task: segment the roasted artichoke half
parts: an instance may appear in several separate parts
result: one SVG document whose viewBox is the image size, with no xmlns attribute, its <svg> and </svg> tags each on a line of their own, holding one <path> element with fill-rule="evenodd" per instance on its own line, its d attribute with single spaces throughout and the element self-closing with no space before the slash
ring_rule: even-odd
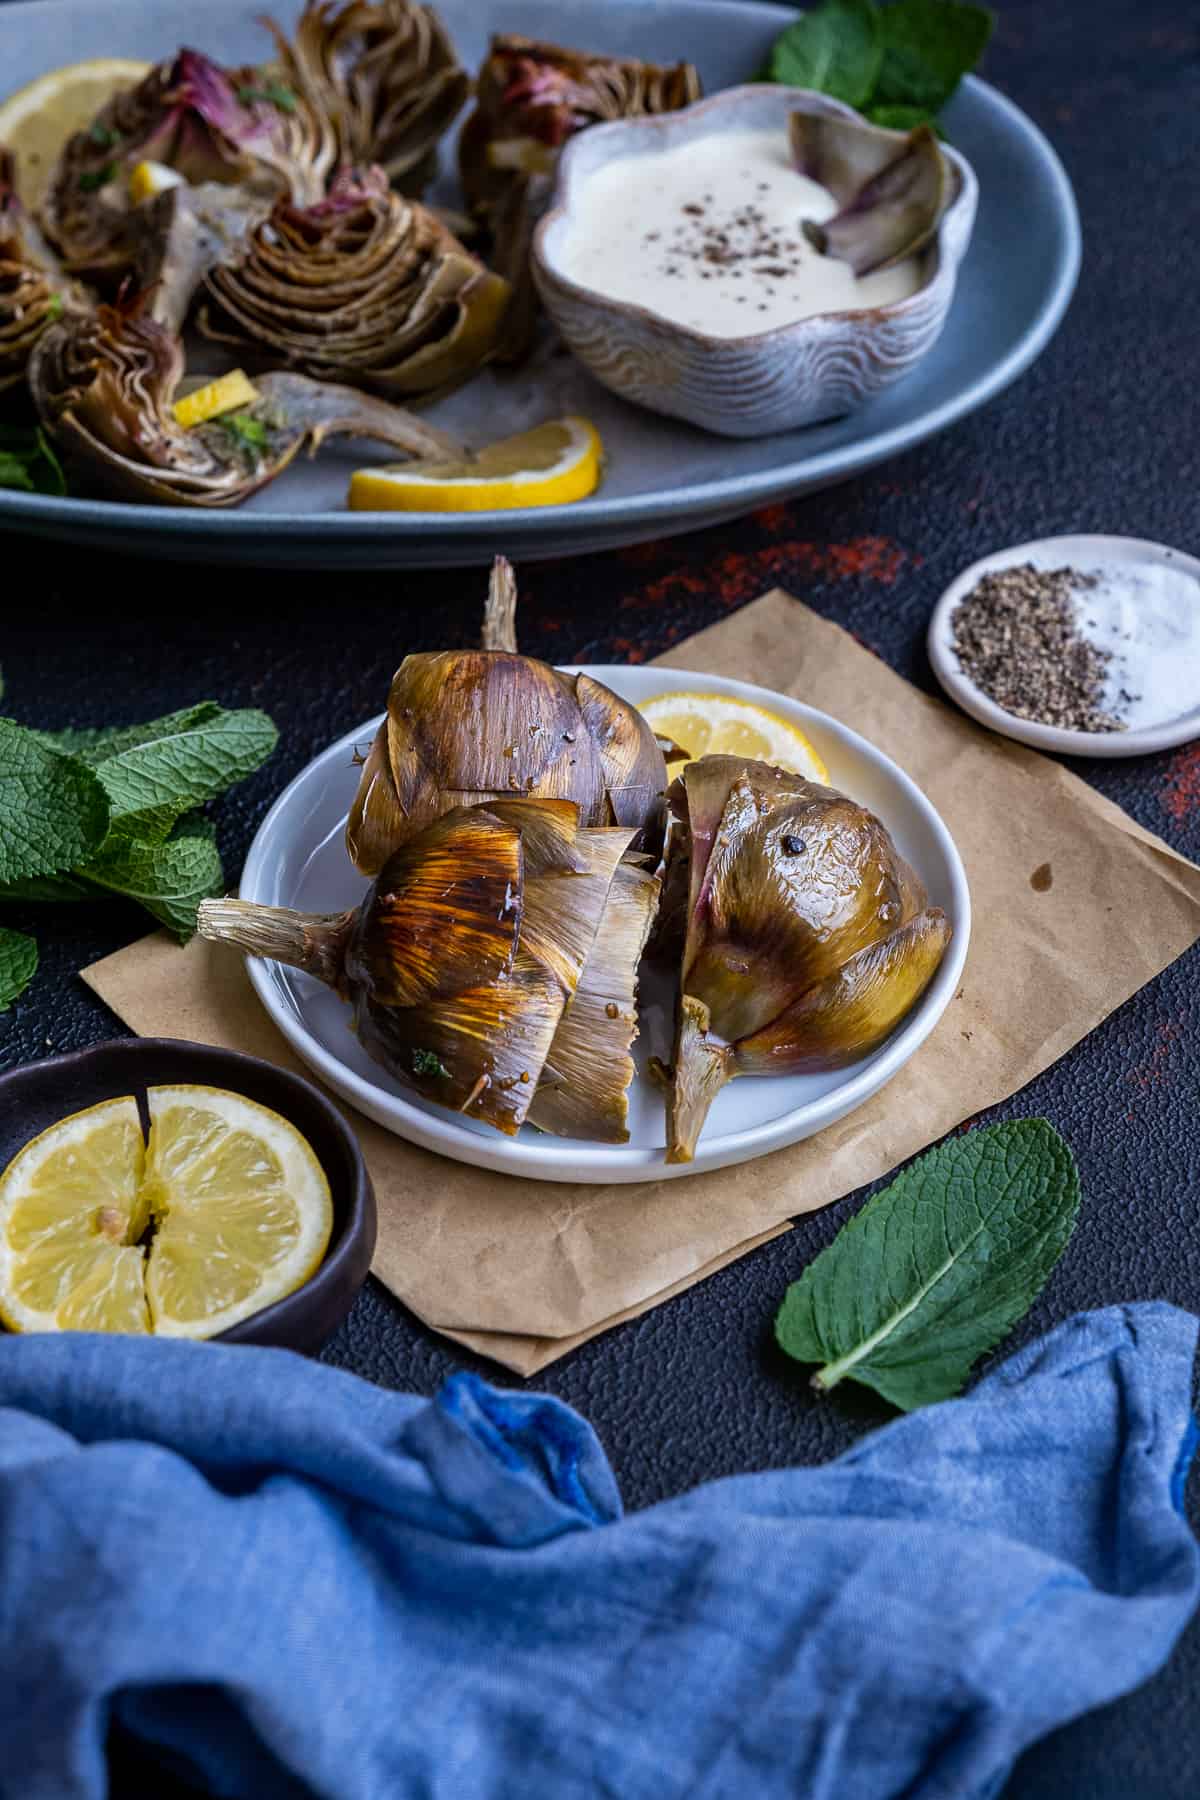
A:
<svg viewBox="0 0 1200 1800">
<path fill-rule="evenodd" d="M 145 159 L 167 165 L 193 183 L 217 182 L 271 195 L 282 194 L 301 207 L 320 199 L 335 165 L 338 143 L 330 120 L 303 95 L 274 82 L 264 85 L 257 69 L 225 70 L 195 50 L 185 49 L 153 69 L 140 83 L 114 98 L 87 128 L 67 140 L 42 211 L 42 223 L 68 269 L 98 278 L 123 275 L 133 261 L 129 175 L 135 164 Z"/>
<path fill-rule="evenodd" d="M 81 307 L 87 303 L 80 289 L 62 272 L 54 256 L 23 209 L 16 192 L 14 158 L 0 146 L 0 392 L 23 380 L 34 345 L 46 327 L 62 316 L 66 307 Z"/>
<path fill-rule="evenodd" d="M 668 69 L 640 61 L 574 51 L 512 33 L 492 37 L 489 53 L 477 80 L 476 106 L 464 125 L 459 144 L 460 177 L 469 208 L 490 230 L 494 246 L 493 263 L 512 285 L 513 294 L 502 354 L 511 360 L 527 353 L 537 317 L 537 300 L 528 261 L 533 229 L 548 202 L 559 150 L 570 136 L 592 124 L 680 109 L 698 99 L 702 90 L 696 69 L 685 61 Z"/>
<path fill-rule="evenodd" d="M 383 394 L 417 396 L 444 390 L 468 378 L 494 352 L 508 297 L 508 284 L 473 257 L 428 209 L 390 190 L 383 169 L 339 175 L 326 198 L 303 210 L 281 200 L 266 220 L 253 227 L 232 254 L 220 258 L 206 276 L 197 322 L 206 337 L 235 347 L 238 354 L 300 369 L 316 377 L 346 380 Z"/>
<path fill-rule="evenodd" d="M 466 103 L 471 84 L 433 7 L 402 0 L 309 0 L 290 40 L 273 22 L 267 21 L 275 36 L 282 78 L 333 123 L 341 162 L 353 166 L 378 164 L 401 192 L 418 197 L 436 172 L 437 144 Z"/>
<path fill-rule="evenodd" d="M 363 873 L 374 875 L 405 840 L 449 808 L 517 795 L 568 800 L 577 804 L 585 827 L 626 826 L 640 834 L 636 848 L 657 849 L 666 779 L 664 757 L 647 722 L 636 709 L 586 674 L 569 674 L 535 659 L 500 650 L 459 650 L 409 655 L 392 678 L 386 717 L 367 756 L 346 829 L 349 856 Z M 492 582 L 512 575 L 504 559 L 498 559 Z"/>
<path fill-rule="evenodd" d="M 359 909 L 322 918 L 232 900 L 203 902 L 197 924 L 202 936 L 300 967 L 334 987 L 353 1007 L 354 1030 L 369 1054 L 397 1079 L 430 1100 L 512 1135 L 531 1115 L 545 1077 L 548 1128 L 609 1137 L 619 1131 L 625 1091 L 633 1071 L 627 1048 L 633 1029 L 630 983 L 644 936 L 643 907 L 628 904 L 627 892 L 588 977 L 589 964 L 632 830 L 580 830 L 578 808 L 567 801 L 503 800 L 447 812 L 392 854 Z M 625 1040 L 585 1048 L 563 1036 L 564 1020 L 582 997 L 589 1017 L 606 982 Z M 640 897 L 653 880 L 634 867 L 630 876 Z"/>
<path fill-rule="evenodd" d="M 136 305 L 107 306 L 51 325 L 39 338 L 29 362 L 30 388 L 43 426 L 64 452 L 115 497 L 177 505 L 219 506 L 236 504 L 273 479 L 306 444 L 313 453 L 331 433 L 369 437 L 416 456 L 455 453 L 450 439 L 402 409 L 344 387 L 318 383 L 289 372 L 267 374 L 257 381 L 259 397 L 252 407 L 186 431 L 178 425 L 171 408 L 185 365 L 179 337 Z"/>
<path fill-rule="evenodd" d="M 933 127 L 924 124 L 907 133 L 882 129 L 863 121 L 813 114 L 794 113 L 789 124 L 792 153 L 798 169 L 827 188 L 838 202 L 838 213 L 822 222 L 803 221 L 805 237 L 823 254 L 848 263 L 858 277 L 918 253 L 930 243 L 946 209 L 958 192 L 959 176 L 940 149 Z"/>
<path fill-rule="evenodd" d="M 668 1161 L 689 1162 L 709 1109 L 721 1086 L 737 1075 L 791 1075 L 839 1068 L 873 1050 L 905 1016 L 934 976 L 952 929 L 940 909 L 928 907 L 926 892 L 876 816 L 842 794 L 764 764 L 715 755 L 689 764 L 669 790 L 668 803 L 687 880 L 686 924 L 674 1065 L 668 1108 Z"/>
</svg>

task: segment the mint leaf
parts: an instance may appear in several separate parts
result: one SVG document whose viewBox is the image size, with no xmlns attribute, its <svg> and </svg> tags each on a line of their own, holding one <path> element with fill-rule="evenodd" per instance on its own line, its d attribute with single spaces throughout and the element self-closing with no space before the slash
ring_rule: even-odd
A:
<svg viewBox="0 0 1200 1800">
<path fill-rule="evenodd" d="M 229 785 L 254 771 L 274 749 L 279 734 L 266 714 L 250 709 L 210 714 L 204 706 L 114 734 L 81 755 L 91 763 L 109 798 L 112 829 L 147 839 L 163 839 L 179 817 L 222 793 Z"/>
<path fill-rule="evenodd" d="M 37 734 L 5 719 L 0 719 L 0 884 L 56 873 L 82 862 L 98 848 L 109 826 L 108 798 L 95 773 L 78 760 L 47 747 Z"/>
<path fill-rule="evenodd" d="M 186 731 L 222 716 L 223 708 L 215 701 L 205 701 L 159 718 L 129 726 L 92 728 L 70 728 L 56 732 L 38 732 L 41 741 L 63 753 L 76 755 L 93 767 L 103 760 L 175 731 Z"/>
<path fill-rule="evenodd" d="M 224 878 L 211 823 L 195 816 L 182 820 L 166 840 L 149 841 L 115 830 L 106 841 L 102 853 L 77 870 L 88 880 L 138 902 L 183 943 L 194 933 L 199 901 L 223 890 Z"/>
<path fill-rule="evenodd" d="M 886 105 L 870 105 L 864 114 L 870 122 L 885 128 L 908 132 L 921 124 L 931 122 L 931 115 L 926 109 L 914 106 L 890 104 Z"/>
<path fill-rule="evenodd" d="M 38 951 L 34 939 L 25 934 L 0 926 L 0 1012 L 4 1012 L 28 985 L 37 969 Z"/>
<path fill-rule="evenodd" d="M 44 432 L 39 428 L 30 429 L 0 425 L 0 486 L 61 496 L 66 494 L 66 482 L 60 462 Z"/>
<path fill-rule="evenodd" d="M 878 11 L 871 0 L 825 0 L 824 4 L 809 11 L 784 31 L 773 47 L 767 64 L 768 79 L 781 84 L 812 89 L 834 96 L 857 108 L 865 103 L 871 93 L 880 69 L 883 53 Z"/>
<path fill-rule="evenodd" d="M 265 424 L 246 410 L 219 418 L 213 422 L 230 436 L 249 464 L 255 465 L 261 453 L 265 453 L 270 444 Z"/>
<path fill-rule="evenodd" d="M 825 1392 L 845 1378 L 861 1382 L 906 1411 L 959 1393 L 975 1360 L 994 1347 L 1035 1300 L 1072 1233 L 1080 1202 L 1079 1178 L 1071 1151 L 1047 1120 L 1025 1120 L 956 1136 L 917 1159 L 852 1218 L 788 1291 L 775 1321 L 780 1348 L 800 1362 L 819 1365 L 812 1386 Z"/>
<path fill-rule="evenodd" d="M 50 903 L 71 902 L 95 898 L 94 891 L 68 874 L 58 874 L 29 878 L 0 886 L 0 902 L 46 902 Z"/>
<path fill-rule="evenodd" d="M 995 17 L 988 9 L 958 0 L 895 0 L 878 13 L 883 56 L 871 100 L 875 106 L 904 106 L 936 114 L 951 97 L 963 75 L 975 68 L 990 38 Z"/>
</svg>

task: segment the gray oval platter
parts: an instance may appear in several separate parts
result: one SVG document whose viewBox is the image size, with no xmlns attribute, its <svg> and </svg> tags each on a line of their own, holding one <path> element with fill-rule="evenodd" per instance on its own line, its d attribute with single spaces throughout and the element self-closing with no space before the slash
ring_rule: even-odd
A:
<svg viewBox="0 0 1200 1800">
<path fill-rule="evenodd" d="M 524 371 L 483 374 L 428 414 L 475 445 L 568 411 L 591 416 L 604 438 L 609 466 L 597 495 L 567 507 L 461 516 L 352 514 L 343 505 L 350 470 L 372 460 L 362 445 L 335 446 L 317 462 L 292 467 L 278 482 L 235 511 L 171 508 L 0 491 L 0 528 L 155 557 L 282 567 L 395 568 L 485 564 L 499 545 L 521 560 L 579 554 L 700 528 L 764 503 L 834 484 L 915 445 L 986 402 L 1028 367 L 1052 336 L 1071 298 L 1081 257 L 1078 216 L 1068 178 L 1045 138 L 1015 106 L 984 82 L 968 78 L 944 115 L 948 135 L 973 165 L 981 186 L 978 219 L 945 333 L 913 374 L 852 416 L 787 434 L 740 443 L 642 412 L 603 390 L 564 351 L 540 354 Z M 571 46 L 668 62 L 691 56 L 709 93 L 750 79 L 792 14 L 784 7 L 727 0 L 437 0 L 467 69 L 479 67 L 492 31 L 518 31 Z M 6 93 L 60 63 L 101 56 L 164 57 L 186 40 L 225 63 L 265 59 L 269 40 L 255 24 L 256 0 L 212 0 L 188 13 L 174 0 L 18 0 L 0 7 L 0 69 Z M 446 145 L 436 199 L 453 200 L 453 151 Z M 287 24 L 300 9 L 300 0 L 282 0 L 271 9 Z"/>
</svg>

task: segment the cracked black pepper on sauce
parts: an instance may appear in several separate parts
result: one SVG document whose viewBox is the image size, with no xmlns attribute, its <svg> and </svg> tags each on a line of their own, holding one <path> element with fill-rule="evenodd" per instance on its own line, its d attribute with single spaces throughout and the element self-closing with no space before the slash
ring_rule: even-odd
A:
<svg viewBox="0 0 1200 1800">
<path fill-rule="evenodd" d="M 1096 578 L 1069 567 L 1041 571 L 1028 563 L 986 573 L 952 613 L 953 646 L 963 673 L 995 704 L 1017 717 L 1066 730 L 1101 733 L 1125 730 L 1125 722 L 1103 704 L 1112 653 L 1089 641 L 1079 630 L 1074 596 L 1095 585 Z"/>
</svg>

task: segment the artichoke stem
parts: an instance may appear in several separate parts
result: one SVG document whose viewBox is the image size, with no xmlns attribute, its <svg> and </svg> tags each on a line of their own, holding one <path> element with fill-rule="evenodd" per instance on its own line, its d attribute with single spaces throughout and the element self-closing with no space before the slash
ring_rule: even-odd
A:
<svg viewBox="0 0 1200 1800">
<path fill-rule="evenodd" d="M 336 989 L 341 989 L 346 942 L 357 913 L 313 914 L 255 904 L 232 898 L 213 898 L 200 903 L 196 927 L 200 936 L 209 941 L 233 945 L 250 954 L 274 960 L 300 969 Z"/>
<path fill-rule="evenodd" d="M 685 994 L 681 999 L 674 1065 L 674 1077 L 668 1104 L 668 1130 L 667 1161 L 673 1163 L 691 1162 L 699 1136 L 716 1095 L 735 1073 L 730 1047 L 708 1037 L 709 1009 L 701 1002 Z"/>
<path fill-rule="evenodd" d="M 481 646 L 485 651 L 516 653 L 518 649 L 515 620 L 517 590 L 514 572 L 508 559 L 499 555 L 494 558 L 484 612 Z"/>
</svg>

